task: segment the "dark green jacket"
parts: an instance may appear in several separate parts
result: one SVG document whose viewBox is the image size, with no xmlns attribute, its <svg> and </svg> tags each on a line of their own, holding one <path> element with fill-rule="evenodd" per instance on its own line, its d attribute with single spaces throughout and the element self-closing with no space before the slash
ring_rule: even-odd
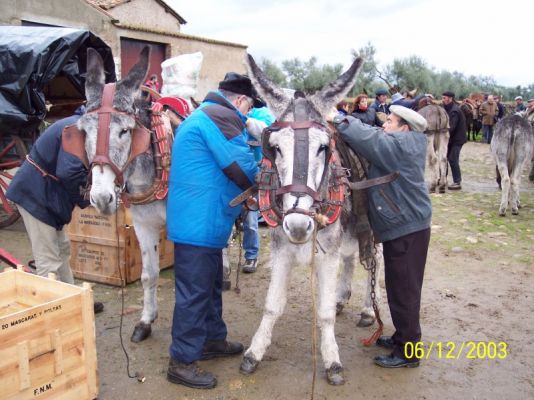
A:
<svg viewBox="0 0 534 400">
<path fill-rule="evenodd" d="M 411 131 L 387 134 L 381 129 L 363 124 L 357 119 L 349 116 L 337 126 L 342 138 L 352 149 L 366 158 L 370 163 L 369 178 L 374 178 L 382 176 L 398 171 L 400 175 L 395 181 L 373 187 L 368 190 L 369 206 L 369 219 L 375 235 L 380 242 L 386 242 L 430 227 L 432 210 L 431 202 L 424 176 L 427 140 L 423 133 Z"/>
</svg>

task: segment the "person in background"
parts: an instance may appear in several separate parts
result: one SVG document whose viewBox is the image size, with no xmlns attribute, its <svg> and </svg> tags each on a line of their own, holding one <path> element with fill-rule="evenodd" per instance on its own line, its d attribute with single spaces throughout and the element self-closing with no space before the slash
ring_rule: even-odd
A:
<svg viewBox="0 0 534 400">
<path fill-rule="evenodd" d="M 49 273 L 54 273 L 60 281 L 70 284 L 75 284 L 70 264 L 70 241 L 63 227 L 71 221 L 74 206 L 82 208 L 89 206 L 89 201 L 82 197 L 80 189 L 86 186 L 88 171 L 81 160 L 63 150 L 61 139 L 63 128 L 75 124 L 85 111 L 85 106 L 76 109 L 75 115 L 57 121 L 51 125 L 38 137 L 25 161 L 16 173 L 6 192 L 7 198 L 15 203 L 23 219 L 31 244 L 37 275 L 47 277 Z M 102 312 L 105 306 L 100 302 L 94 302 L 94 313 Z"/>
<path fill-rule="evenodd" d="M 353 111 L 351 115 L 356 118 L 357 118 L 367 125 L 376 126 L 382 126 L 382 122 L 377 118 L 376 111 L 373 107 L 368 107 L 368 98 L 366 94 L 359 94 L 356 98 L 354 102 L 354 106 Z"/>
<path fill-rule="evenodd" d="M 483 138 L 485 143 L 490 144 L 493 134 L 493 129 L 495 122 L 496 115 L 498 114 L 498 109 L 493 97 L 493 95 L 488 95 L 487 100 L 481 104 L 479 110 L 479 114 L 482 119 Z"/>
<path fill-rule="evenodd" d="M 505 114 L 505 107 L 501 102 L 501 97 L 497 95 L 497 96 L 494 97 L 498 112 L 497 113 L 495 122 L 497 122 L 503 118 Z"/>
<path fill-rule="evenodd" d="M 244 207 L 243 232 L 243 248 L 245 252 L 245 262 L 241 269 L 245 273 L 256 273 L 259 254 L 260 244 L 260 238 L 258 228 L 259 210 L 248 210 Z M 261 107 L 255 107 L 246 115 L 249 119 L 247 122 L 249 128 L 253 124 L 258 125 L 253 129 L 247 129 L 249 135 L 255 142 L 252 146 L 256 162 L 260 163 L 263 156 L 261 149 L 261 133 L 265 127 L 270 125 L 276 120 L 271 111 L 265 106 Z M 258 134 L 254 135 L 250 132 L 257 132 Z"/>
<path fill-rule="evenodd" d="M 336 108 L 338 112 L 342 115 L 348 115 L 350 111 L 350 103 L 344 100 L 337 104 Z"/>
<path fill-rule="evenodd" d="M 230 207 L 229 203 L 235 197 L 253 186 L 258 168 L 251 147 L 247 144 L 249 127 L 246 115 L 258 102 L 257 95 L 249 78 L 230 71 L 219 84 L 218 90 L 209 92 L 202 103 L 177 129 L 173 146 L 167 206 L 167 237 L 174 242 L 175 301 L 167 378 L 170 382 L 194 388 L 207 389 L 217 386 L 217 379 L 213 374 L 200 368 L 196 361 L 236 355 L 243 351 L 242 343 L 227 341 L 227 328 L 223 318 L 223 266 L 222 249 L 226 246 L 234 223 L 240 211 L 240 207 Z"/>
<path fill-rule="evenodd" d="M 465 115 L 455 101 L 455 93 L 450 91 L 445 91 L 442 95 L 442 101 L 445 109 L 449 117 L 449 133 L 450 133 L 447 152 L 447 157 L 450 167 L 452 173 L 453 183 L 447 186 L 449 190 L 461 190 L 461 183 L 462 179 L 459 159 L 462 146 L 467 142 L 467 126 L 465 118 Z"/>
<path fill-rule="evenodd" d="M 392 105 L 383 129 L 366 125 L 356 118 L 335 116 L 332 121 L 341 137 L 352 149 L 366 158 L 370 162 L 368 178 L 376 178 L 397 172 L 400 176 L 392 182 L 368 188 L 369 217 L 376 241 L 383 243 L 386 289 L 391 316 L 396 332 L 391 336 L 382 336 L 377 340 L 377 345 L 391 350 L 391 354 L 374 357 L 375 364 L 385 368 L 418 367 L 421 360 L 415 355 L 405 353 L 406 344 L 410 343 L 414 345 L 421 340 L 420 314 L 421 292 L 430 236 L 430 228 L 432 209 L 424 174 L 427 144 L 427 139 L 424 133 L 427 127 L 427 121 L 418 113 L 405 107 Z"/>
<path fill-rule="evenodd" d="M 526 107 L 524 103 L 523 104 L 523 100 L 522 96 L 519 96 L 515 97 L 516 106 L 515 108 L 515 112 L 521 112 L 526 110 Z"/>
<path fill-rule="evenodd" d="M 375 109 L 376 113 L 382 113 L 386 115 L 390 114 L 389 113 L 389 106 L 387 103 L 388 92 L 385 88 L 380 88 L 375 92 L 375 96 L 376 96 L 374 101 L 370 107 Z"/>
</svg>

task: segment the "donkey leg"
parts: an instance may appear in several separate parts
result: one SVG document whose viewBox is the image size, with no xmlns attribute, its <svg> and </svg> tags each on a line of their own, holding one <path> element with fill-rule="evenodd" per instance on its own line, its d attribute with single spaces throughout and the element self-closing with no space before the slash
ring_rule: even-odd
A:
<svg viewBox="0 0 534 400">
<path fill-rule="evenodd" d="M 291 255 L 281 251 L 276 262 L 272 261 L 272 268 L 271 279 L 266 299 L 264 313 L 262 320 L 259 327 L 254 335 L 250 346 L 245 352 L 240 368 L 240 372 L 247 375 L 255 372 L 267 349 L 271 343 L 272 335 L 272 330 L 276 321 L 283 314 L 287 299 L 287 283 L 289 276 L 290 266 L 289 264 Z"/>
<path fill-rule="evenodd" d="M 336 303 L 335 291 L 339 261 L 339 256 L 331 254 L 318 257 L 316 265 L 316 271 L 318 283 L 319 301 L 317 312 L 318 314 L 318 323 L 321 330 L 321 352 L 327 376 L 328 383 L 335 385 L 340 385 L 345 383 L 343 375 L 343 369 L 339 355 L 339 349 L 335 337 L 335 333 L 334 329 L 335 325 Z"/>
<path fill-rule="evenodd" d="M 158 314 L 157 295 L 157 289 L 159 274 L 159 246 L 160 226 L 148 226 L 141 224 L 134 224 L 142 255 L 142 272 L 141 279 L 144 293 L 143 300 L 143 309 L 140 321 L 136 325 L 133 333 L 131 337 L 131 342 L 141 342 L 150 336 L 151 332 L 151 324 L 156 319 Z"/>
<path fill-rule="evenodd" d="M 520 186 L 521 174 L 522 168 L 523 170 L 524 163 L 520 162 L 512 172 L 510 177 L 511 191 L 511 202 L 510 200 L 513 215 L 518 215 L 520 206 L 520 194 L 519 190 Z"/>
<path fill-rule="evenodd" d="M 381 301 L 381 294 L 379 284 L 379 279 L 382 267 L 383 267 L 383 257 L 382 244 L 377 244 L 376 249 L 375 261 L 376 265 L 374 287 L 372 284 L 372 276 L 371 271 L 368 271 L 366 290 L 364 304 L 361 314 L 361 318 L 357 325 L 360 327 L 364 327 L 373 325 L 376 319 L 371 296 L 371 293 L 374 288 L 375 296 L 375 301 L 378 307 Z"/>
<path fill-rule="evenodd" d="M 430 175 L 429 190 L 430 193 L 434 192 L 438 183 L 439 177 L 439 168 L 438 159 L 435 151 L 434 144 L 434 140 L 435 134 L 427 134 L 427 160 L 429 175 Z"/>
<path fill-rule="evenodd" d="M 437 134 L 437 146 L 438 168 L 438 173 L 439 179 L 438 184 L 440 193 L 445 193 L 447 186 L 447 170 L 448 166 L 447 153 L 447 149 L 449 138 L 449 132 Z"/>
<path fill-rule="evenodd" d="M 501 184 L 502 190 L 501 197 L 501 201 L 499 209 L 499 215 L 505 217 L 508 204 L 510 188 L 510 178 L 508 172 L 506 159 L 504 162 L 500 161 L 497 161 L 497 167 L 499 171 L 501 178 Z"/>
<path fill-rule="evenodd" d="M 348 302 L 351 296 L 351 291 L 352 281 L 356 258 L 354 253 L 354 249 L 352 247 L 349 252 L 345 252 L 342 245 L 341 255 L 342 267 L 338 279 L 336 291 L 336 315 L 338 315 L 342 312 L 344 307 Z"/>
</svg>

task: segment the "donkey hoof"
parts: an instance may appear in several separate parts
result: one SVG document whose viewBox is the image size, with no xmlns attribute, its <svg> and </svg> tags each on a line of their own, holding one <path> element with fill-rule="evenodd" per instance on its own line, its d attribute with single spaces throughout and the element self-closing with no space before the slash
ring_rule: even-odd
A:
<svg viewBox="0 0 534 400">
<path fill-rule="evenodd" d="M 372 326 L 375 322 L 375 318 L 372 316 L 365 314 L 362 313 L 360 317 L 360 319 L 357 324 L 358 327 L 367 327 Z"/>
<path fill-rule="evenodd" d="M 146 339 L 151 335 L 151 326 L 150 324 L 146 324 L 142 322 L 140 322 L 135 326 L 134 331 L 131 337 L 131 342 L 138 343 L 145 340 Z"/>
<path fill-rule="evenodd" d="M 338 363 L 334 362 L 326 371 L 327 375 L 327 380 L 329 384 L 337 386 L 342 385 L 346 382 L 345 381 L 343 374 L 343 367 Z"/>
<path fill-rule="evenodd" d="M 340 315 L 342 312 L 344 308 L 344 304 L 340 302 L 336 303 L 336 316 Z"/>
<path fill-rule="evenodd" d="M 503 217 L 506 216 L 506 211 L 499 211 L 499 216 Z"/>
<path fill-rule="evenodd" d="M 231 289 L 231 281 L 229 280 L 223 280 L 222 285 L 222 289 L 223 291 L 227 291 Z"/>
<path fill-rule="evenodd" d="M 254 373 L 259 365 L 259 361 L 258 361 L 251 355 L 245 355 L 240 366 L 240 373 L 245 375 L 249 375 Z"/>
<path fill-rule="evenodd" d="M 512 215 L 517 215 L 519 214 L 519 210 L 517 209 L 512 209 Z"/>
</svg>

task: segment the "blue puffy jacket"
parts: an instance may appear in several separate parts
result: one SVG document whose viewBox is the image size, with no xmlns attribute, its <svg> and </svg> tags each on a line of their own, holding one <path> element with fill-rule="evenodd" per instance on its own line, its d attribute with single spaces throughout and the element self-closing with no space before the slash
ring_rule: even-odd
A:
<svg viewBox="0 0 534 400">
<path fill-rule="evenodd" d="M 245 127 L 246 118 L 219 92 L 210 92 L 200 107 L 191 114 L 178 128 L 172 150 L 172 158 L 167 205 L 167 232 L 169 240 L 183 244 L 215 248 L 225 248 L 234 222 L 240 212 L 241 207 L 230 208 L 229 203 L 234 197 L 253 185 L 257 167 L 251 148 L 247 143 L 247 135 Z"/>
<path fill-rule="evenodd" d="M 59 230 L 71 220 L 73 208 L 77 205 L 83 208 L 89 205 L 89 202 L 83 200 L 80 194 L 80 187 L 86 186 L 88 172 L 81 160 L 70 154 L 64 152 L 61 146 L 61 134 L 64 127 L 75 124 L 82 114 L 84 109 L 80 108 L 75 115 L 58 121 L 53 124 L 41 134 L 32 147 L 29 156 L 44 171 L 59 178 L 59 182 L 48 176 L 44 176 L 26 160 L 19 169 L 13 179 L 6 194 L 8 199 L 21 206 L 38 220 Z"/>
<path fill-rule="evenodd" d="M 275 118 L 271 111 L 266 107 L 259 108 L 252 108 L 250 112 L 246 115 L 249 117 L 263 122 L 269 127 L 275 120 Z M 251 146 L 254 152 L 254 156 L 256 161 L 260 162 L 263 157 L 261 143 L 261 137 L 254 137 L 251 135 L 249 135 L 250 139 L 254 140 L 259 142 L 259 146 Z"/>
</svg>

